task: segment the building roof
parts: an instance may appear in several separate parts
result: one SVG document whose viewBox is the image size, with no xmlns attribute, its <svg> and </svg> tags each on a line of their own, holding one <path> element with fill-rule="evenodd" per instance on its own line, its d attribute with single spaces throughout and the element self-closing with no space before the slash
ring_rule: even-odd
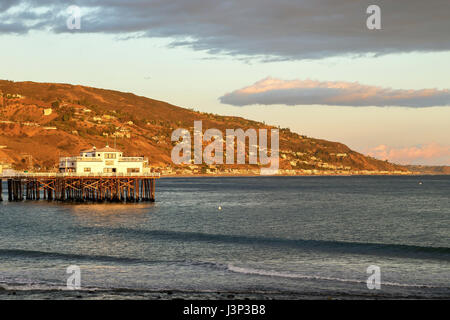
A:
<svg viewBox="0 0 450 320">
<path fill-rule="evenodd" d="M 94 146 L 90 149 L 89 150 L 85 150 L 81 151 L 81 153 L 98 152 L 123 152 L 117 149 L 112 148 L 107 145 L 104 148 L 98 149 Z"/>
<path fill-rule="evenodd" d="M 120 150 L 112 148 L 107 145 L 108 146 L 106 146 L 103 148 L 95 150 L 98 152 L 121 152 Z"/>
<path fill-rule="evenodd" d="M 93 148 L 86 150 L 82 150 L 81 153 L 95 152 L 96 150 L 96 149 L 94 146 Z"/>
</svg>

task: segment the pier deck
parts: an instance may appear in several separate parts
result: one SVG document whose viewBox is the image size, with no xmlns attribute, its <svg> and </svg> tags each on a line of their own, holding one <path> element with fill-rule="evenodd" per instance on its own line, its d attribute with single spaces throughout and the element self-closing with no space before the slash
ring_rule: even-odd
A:
<svg viewBox="0 0 450 320">
<path fill-rule="evenodd" d="M 161 176 L 155 173 L 149 174 L 132 173 L 128 174 L 118 174 L 106 173 L 98 174 L 88 173 L 84 174 L 66 173 L 21 173 L 13 175 L 0 175 L 0 182 L 7 181 L 8 195 L 8 201 L 38 200 L 42 199 L 47 200 L 85 202 L 83 201 L 101 202 L 122 202 L 155 201 L 155 181 Z M 3 201 L 2 196 L 2 183 L 0 183 L 0 201 Z"/>
</svg>

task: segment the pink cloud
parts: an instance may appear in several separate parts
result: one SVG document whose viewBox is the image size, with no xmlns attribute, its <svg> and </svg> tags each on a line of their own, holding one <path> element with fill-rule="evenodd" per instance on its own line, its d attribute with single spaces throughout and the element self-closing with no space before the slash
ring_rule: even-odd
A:
<svg viewBox="0 0 450 320">
<path fill-rule="evenodd" d="M 415 107 L 450 106 L 450 90 L 427 89 L 413 90 L 394 89 L 368 85 L 364 85 L 357 82 L 333 81 L 298 80 L 284 80 L 268 77 L 257 82 L 252 85 L 242 88 L 226 94 L 220 98 L 221 102 L 237 106 L 254 105 L 254 104 L 267 105 L 281 104 L 288 105 L 321 105 L 344 106 L 352 106 L 356 107 L 363 106 L 396 106 Z"/>
<path fill-rule="evenodd" d="M 383 160 L 388 160 L 395 163 L 404 164 L 416 164 L 439 165 L 450 165 L 450 146 L 445 146 L 435 143 L 428 143 L 430 144 L 409 147 L 395 148 L 384 145 L 377 146 L 368 150 L 367 154 L 375 158 Z"/>
</svg>

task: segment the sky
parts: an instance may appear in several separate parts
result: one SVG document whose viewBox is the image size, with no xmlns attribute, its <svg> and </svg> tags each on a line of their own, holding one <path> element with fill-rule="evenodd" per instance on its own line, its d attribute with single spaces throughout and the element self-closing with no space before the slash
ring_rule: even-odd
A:
<svg viewBox="0 0 450 320">
<path fill-rule="evenodd" d="M 240 116 L 288 128 L 303 135 L 341 142 L 362 153 L 404 164 L 450 165 L 450 1 L 442 0 L 355 1 L 351 0 L 244 0 L 135 0 L 131 1 L 95 0 L 62 1 L 58 0 L 1 0 L 0 5 L 0 78 L 17 81 L 62 82 L 125 91 L 205 112 Z M 366 12 L 371 3 L 380 7 L 380 29 L 369 29 L 366 24 L 374 12 Z M 80 29 L 68 29 L 67 20 L 74 26 L 76 10 L 69 9 L 73 4 L 80 9 Z"/>
</svg>

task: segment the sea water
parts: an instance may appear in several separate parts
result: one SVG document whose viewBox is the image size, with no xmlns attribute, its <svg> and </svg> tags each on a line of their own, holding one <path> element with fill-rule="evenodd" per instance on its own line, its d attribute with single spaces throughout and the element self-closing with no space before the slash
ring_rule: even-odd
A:
<svg viewBox="0 0 450 320">
<path fill-rule="evenodd" d="M 450 176 L 422 176 L 400 177 L 390 176 L 356 177 L 268 177 L 164 178 L 157 181 L 156 203 L 123 204 L 63 203 L 42 201 L 0 202 L 0 299 L 17 295 L 36 298 L 58 298 L 67 296 L 67 266 L 80 266 L 81 292 L 89 292 L 93 298 L 118 297 L 134 298 L 145 297 L 146 292 L 179 292 L 189 298 L 199 294 L 207 298 L 217 292 L 237 294 L 241 297 L 312 298 L 323 297 L 450 298 Z M 367 284 L 369 266 L 379 266 L 381 289 L 369 290 Z"/>
</svg>

